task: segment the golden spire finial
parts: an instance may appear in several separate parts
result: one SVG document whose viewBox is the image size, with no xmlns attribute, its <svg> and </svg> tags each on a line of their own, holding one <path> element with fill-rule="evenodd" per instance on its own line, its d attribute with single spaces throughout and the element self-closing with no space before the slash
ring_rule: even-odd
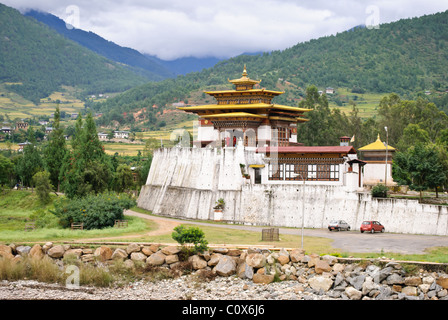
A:
<svg viewBox="0 0 448 320">
<path fill-rule="evenodd" d="M 247 76 L 246 64 L 244 64 L 244 68 L 242 76 L 243 74 L 243 76 Z"/>
</svg>

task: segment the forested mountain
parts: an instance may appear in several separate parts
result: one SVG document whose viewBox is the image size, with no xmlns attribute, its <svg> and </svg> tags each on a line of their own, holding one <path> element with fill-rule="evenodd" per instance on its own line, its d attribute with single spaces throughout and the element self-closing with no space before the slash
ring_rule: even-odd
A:
<svg viewBox="0 0 448 320">
<path fill-rule="evenodd" d="M 0 3 L 0 83 L 8 83 L 8 89 L 15 92 L 37 104 L 40 100 L 59 89 L 61 85 L 74 86 L 84 89 L 84 94 L 108 92 L 121 92 L 147 82 L 146 78 L 137 74 L 120 64 L 107 59 L 63 37 L 53 30 L 31 18 L 24 16 L 18 11 Z"/>
<path fill-rule="evenodd" d="M 156 83 L 149 83 L 133 89 L 94 107 L 104 113 L 103 121 L 108 121 L 108 114 L 126 112 L 153 106 L 155 104 L 162 108 L 171 103 L 190 99 L 193 92 L 218 87 L 231 87 L 226 79 L 240 77 L 245 63 L 251 79 L 262 79 L 261 86 L 271 89 L 285 91 L 284 95 L 276 98 L 276 103 L 295 103 L 309 85 L 315 85 L 319 88 L 332 87 L 337 88 L 344 87 L 354 91 L 385 93 L 395 92 L 407 98 L 412 98 L 419 92 L 427 90 L 445 90 L 448 86 L 448 11 L 444 12 L 380 25 L 379 29 L 355 28 L 348 31 L 298 44 L 285 50 L 257 55 L 244 55 L 218 62 L 213 68 Z M 153 119 L 152 108 L 147 108 L 148 119 Z"/>
<path fill-rule="evenodd" d="M 122 63 L 135 68 L 134 71 L 141 74 L 151 80 L 162 80 L 170 77 L 174 77 L 174 73 L 158 61 L 149 58 L 136 50 L 130 48 L 122 47 L 101 37 L 94 33 L 74 28 L 67 28 L 66 23 L 61 19 L 51 14 L 33 10 L 28 10 L 25 15 L 33 18 L 45 24 L 67 38 L 74 41 L 87 48 L 111 60 Z"/>
</svg>

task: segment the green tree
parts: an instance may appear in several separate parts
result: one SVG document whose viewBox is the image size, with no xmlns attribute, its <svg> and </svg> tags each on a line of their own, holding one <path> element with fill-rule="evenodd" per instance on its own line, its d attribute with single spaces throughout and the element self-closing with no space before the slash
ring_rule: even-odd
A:
<svg viewBox="0 0 448 320">
<path fill-rule="evenodd" d="M 426 144 L 430 143 L 429 133 L 425 130 L 420 128 L 419 124 L 409 124 L 403 131 L 402 135 L 396 146 L 400 151 L 405 151 L 412 146 L 418 143 Z"/>
<path fill-rule="evenodd" d="M 28 143 L 23 149 L 22 154 L 18 160 L 15 169 L 17 174 L 21 180 L 23 185 L 28 187 L 32 186 L 32 178 L 35 174 L 43 169 L 43 161 L 39 151 L 35 144 L 36 143 L 34 133 L 34 131 L 30 125 L 28 132 Z"/>
<path fill-rule="evenodd" d="M 134 184 L 134 180 L 132 171 L 128 165 L 122 164 L 117 167 L 117 169 L 115 179 L 115 188 L 117 192 L 122 192 L 126 190 L 131 188 Z"/>
<path fill-rule="evenodd" d="M 11 181 L 14 165 L 12 161 L 8 158 L 0 154 L 0 186 L 4 185 L 8 185 Z"/>
<path fill-rule="evenodd" d="M 433 188 L 435 189 L 440 186 L 446 183 L 446 172 L 439 153 L 435 145 L 426 145 L 419 143 L 414 146 L 409 148 L 406 152 L 397 152 L 393 159 L 392 174 L 394 181 L 401 185 L 407 185 L 411 190 L 420 191 L 420 202 L 422 199 L 422 191 Z"/>
<path fill-rule="evenodd" d="M 49 203 L 50 201 L 50 194 L 53 190 L 53 185 L 51 184 L 50 177 L 51 176 L 49 172 L 45 171 L 41 171 L 36 173 L 33 177 L 33 181 L 36 188 L 36 192 L 38 196 L 40 202 L 44 205 Z"/>
<path fill-rule="evenodd" d="M 53 131 L 49 134 L 48 139 L 48 143 L 44 150 L 44 155 L 45 169 L 49 172 L 52 185 L 57 187 L 57 191 L 61 190 L 60 189 L 60 182 L 59 178 L 62 165 L 67 152 L 66 140 L 65 140 L 63 127 L 61 129 L 60 122 L 60 110 L 58 105 L 55 112 L 54 117 Z"/>
<path fill-rule="evenodd" d="M 95 193 L 99 193 L 109 189 L 112 181 L 113 175 L 112 165 L 109 156 L 105 153 L 104 148 L 98 138 L 96 127 L 91 113 L 89 113 L 84 124 L 80 114 L 76 124 L 76 131 L 72 146 L 72 150 L 67 153 L 61 170 L 60 177 L 64 191 L 69 198 L 84 196 L 91 192 Z"/>
</svg>

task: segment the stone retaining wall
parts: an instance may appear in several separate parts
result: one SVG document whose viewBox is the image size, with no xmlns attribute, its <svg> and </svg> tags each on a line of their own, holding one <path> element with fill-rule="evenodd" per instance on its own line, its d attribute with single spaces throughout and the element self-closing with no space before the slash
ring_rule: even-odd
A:
<svg viewBox="0 0 448 320">
<path fill-rule="evenodd" d="M 276 281 L 297 281 L 303 290 L 322 295 L 329 299 L 376 300 L 410 299 L 414 300 L 448 300 L 448 284 L 447 265 L 439 264 L 429 270 L 428 266 L 417 266 L 418 271 L 408 274 L 402 264 L 392 261 L 363 261 L 359 263 L 349 263 L 343 259 L 328 255 L 307 254 L 299 249 L 272 251 L 266 249 L 250 248 L 246 250 L 227 248 L 215 248 L 189 258 L 192 268 L 198 272 L 208 271 L 218 276 L 227 277 L 233 276 L 250 279 L 255 283 L 266 284 Z M 47 257 L 60 261 L 70 256 L 87 263 L 103 262 L 104 263 L 122 260 L 127 268 L 133 268 L 137 263 L 174 269 L 181 263 L 179 258 L 180 248 L 176 246 L 162 246 L 158 244 L 142 244 L 132 243 L 122 247 L 112 248 L 105 245 L 93 248 L 74 247 L 70 245 L 55 245 L 49 242 L 42 246 L 38 244 L 32 246 L 0 245 L 0 257 L 20 261 L 26 255 L 35 258 Z"/>
</svg>

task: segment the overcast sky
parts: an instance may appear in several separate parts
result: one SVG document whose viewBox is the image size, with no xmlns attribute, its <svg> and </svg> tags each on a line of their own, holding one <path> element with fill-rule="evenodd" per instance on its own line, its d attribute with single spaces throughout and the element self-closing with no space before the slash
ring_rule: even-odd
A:
<svg viewBox="0 0 448 320">
<path fill-rule="evenodd" d="M 120 45 L 133 48 L 143 53 L 148 53 L 166 60 L 189 56 L 204 57 L 211 56 L 226 58 L 246 52 L 281 50 L 288 48 L 298 43 L 341 32 L 361 24 L 372 26 L 405 18 L 415 17 L 448 10 L 448 0 L 392 0 L 388 1 L 336 0 L 151 0 L 0 0 L 4 4 L 23 11 L 28 7 L 51 13 L 80 29 L 93 32 Z"/>
</svg>

